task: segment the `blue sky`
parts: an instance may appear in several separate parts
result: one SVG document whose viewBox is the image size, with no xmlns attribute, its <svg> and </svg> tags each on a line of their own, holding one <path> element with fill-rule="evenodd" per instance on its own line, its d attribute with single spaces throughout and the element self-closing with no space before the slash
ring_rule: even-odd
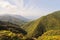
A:
<svg viewBox="0 0 60 40">
<path fill-rule="evenodd" d="M 0 0 L 0 14 L 14 14 L 21 15 L 27 18 L 31 19 L 35 19 L 48 14 L 55 11 L 60 10 L 60 0 Z"/>
</svg>

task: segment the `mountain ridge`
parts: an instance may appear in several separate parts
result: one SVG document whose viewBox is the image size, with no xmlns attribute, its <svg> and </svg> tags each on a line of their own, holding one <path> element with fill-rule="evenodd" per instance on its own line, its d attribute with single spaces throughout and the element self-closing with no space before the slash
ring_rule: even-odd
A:
<svg viewBox="0 0 60 40">
<path fill-rule="evenodd" d="M 45 16 L 42 17 L 36 20 L 32 21 L 29 23 L 23 26 L 23 30 L 25 26 L 25 30 L 28 32 L 27 37 L 36 37 L 36 38 L 40 36 L 45 32 L 51 30 L 59 30 L 60 28 L 60 11 L 55 11 L 57 12 L 54 12 Z"/>
<path fill-rule="evenodd" d="M 13 15 L 9 14 L 11 15 L 7 14 L 2 15 L 0 17 L 0 21 L 5 21 L 15 24 L 21 26 L 19 25 L 23 25 L 23 24 L 28 22 L 29 20 L 26 18 L 19 15 Z"/>
</svg>

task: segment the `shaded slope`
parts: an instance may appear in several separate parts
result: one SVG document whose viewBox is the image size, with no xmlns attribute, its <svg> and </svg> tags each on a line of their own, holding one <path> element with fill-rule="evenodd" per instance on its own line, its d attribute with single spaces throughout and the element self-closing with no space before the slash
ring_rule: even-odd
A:
<svg viewBox="0 0 60 40">
<path fill-rule="evenodd" d="M 57 12 L 54 12 L 46 16 L 44 16 L 38 19 L 27 24 L 23 26 L 23 30 L 24 29 L 28 32 L 27 37 L 36 37 L 36 38 L 40 36 L 45 32 L 49 30 L 60 30 L 60 11 L 55 11 Z"/>
<path fill-rule="evenodd" d="M 26 37 L 31 37 L 34 36 L 37 37 L 38 35 L 42 35 L 42 32 L 39 32 L 39 31 L 45 31 L 44 27 L 39 27 L 44 25 L 40 25 L 40 22 L 44 17 L 41 17 L 42 18 L 28 23 L 26 25 L 23 26 L 23 29 L 25 29 L 28 33 Z M 42 28 L 40 30 L 38 28 Z M 37 36 L 35 36 L 36 34 Z M 37 35 L 37 34 L 39 34 Z M 40 26 L 39 25 L 40 25 Z M 43 29 L 44 29 L 44 30 Z"/>
<path fill-rule="evenodd" d="M 4 22 L 0 21 L 0 32 L 2 30 L 6 30 L 16 33 L 23 33 L 21 34 L 25 35 L 28 33 L 26 31 L 21 28 L 19 28 L 21 27 L 14 24 L 6 22 Z"/>
</svg>

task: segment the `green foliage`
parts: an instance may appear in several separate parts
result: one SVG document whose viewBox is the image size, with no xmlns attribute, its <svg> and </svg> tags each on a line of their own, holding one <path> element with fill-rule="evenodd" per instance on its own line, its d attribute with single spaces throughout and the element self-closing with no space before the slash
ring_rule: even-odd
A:
<svg viewBox="0 0 60 40">
<path fill-rule="evenodd" d="M 1 31 L 0 32 L 0 40 L 23 40 L 23 37 L 19 37 L 22 35 L 18 36 L 20 34 L 16 34 L 10 31 L 3 30 Z"/>
<path fill-rule="evenodd" d="M 46 32 L 41 36 L 51 36 L 60 35 L 60 30 L 51 30 Z"/>
<path fill-rule="evenodd" d="M 46 32 L 44 34 L 38 38 L 38 40 L 60 40 L 60 30 L 51 30 Z"/>
<path fill-rule="evenodd" d="M 40 37 L 36 40 L 60 40 L 60 35 L 58 36 L 46 36 Z"/>
</svg>

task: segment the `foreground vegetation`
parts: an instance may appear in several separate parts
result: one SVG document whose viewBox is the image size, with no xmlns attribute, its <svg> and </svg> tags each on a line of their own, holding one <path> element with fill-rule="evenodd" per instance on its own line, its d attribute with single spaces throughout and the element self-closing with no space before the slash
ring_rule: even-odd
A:
<svg viewBox="0 0 60 40">
<path fill-rule="evenodd" d="M 44 36 L 37 39 L 38 40 L 60 40 L 60 35 L 58 36 Z"/>
<path fill-rule="evenodd" d="M 40 40 L 60 40 L 60 30 L 51 30 L 45 33 L 37 39 Z"/>
<path fill-rule="evenodd" d="M 9 31 L 4 30 L 0 31 L 0 40 L 23 40 L 23 35 L 21 34 L 16 34 L 10 31 Z"/>
</svg>

